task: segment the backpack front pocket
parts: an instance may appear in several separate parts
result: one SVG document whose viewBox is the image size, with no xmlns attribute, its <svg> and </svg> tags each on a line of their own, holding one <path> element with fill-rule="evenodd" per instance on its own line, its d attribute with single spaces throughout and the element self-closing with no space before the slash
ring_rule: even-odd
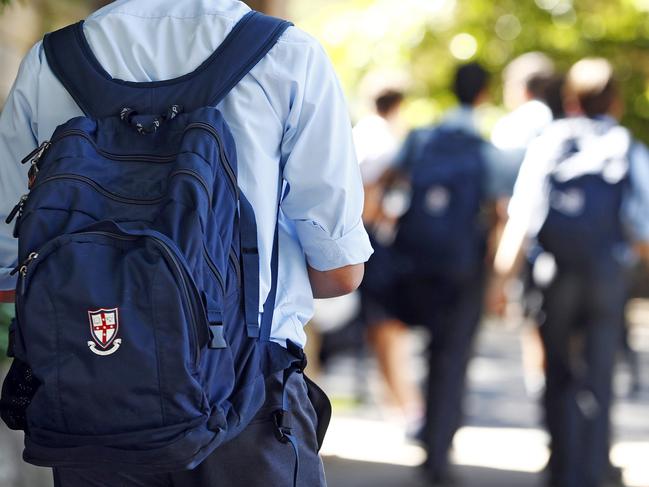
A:
<svg viewBox="0 0 649 487">
<path fill-rule="evenodd" d="M 29 413 L 30 427 L 76 435 L 110 435 L 189 422 L 206 413 L 207 406 L 197 372 L 201 350 L 207 343 L 208 324 L 201 298 L 182 254 L 166 237 L 153 231 L 125 232 L 115 225 L 94 225 L 91 231 L 65 235 L 51 241 L 38 251 L 21 267 L 17 303 L 28 361 L 41 384 L 33 399 Z"/>
</svg>

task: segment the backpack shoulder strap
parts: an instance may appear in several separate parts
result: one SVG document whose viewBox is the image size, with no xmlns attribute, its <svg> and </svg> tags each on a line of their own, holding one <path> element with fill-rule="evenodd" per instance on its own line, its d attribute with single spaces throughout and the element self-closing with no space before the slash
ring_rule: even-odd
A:
<svg viewBox="0 0 649 487">
<path fill-rule="evenodd" d="M 44 50 L 50 68 L 86 115 L 97 118 L 120 114 L 121 108 L 130 107 L 142 113 L 153 114 L 164 113 L 171 105 L 182 105 L 187 112 L 205 106 L 216 106 L 272 48 L 291 23 L 252 10 L 241 19 L 214 53 L 192 72 L 174 79 L 151 82 L 132 82 L 112 78 L 101 65 L 93 53 L 83 33 L 83 21 L 46 35 L 43 42 Z"/>
</svg>

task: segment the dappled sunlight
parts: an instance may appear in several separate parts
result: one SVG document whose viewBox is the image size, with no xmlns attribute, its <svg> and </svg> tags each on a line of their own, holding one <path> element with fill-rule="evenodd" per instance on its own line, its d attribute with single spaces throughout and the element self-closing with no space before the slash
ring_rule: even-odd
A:
<svg viewBox="0 0 649 487">
<path fill-rule="evenodd" d="M 406 466 L 417 466 L 425 460 L 425 454 L 422 448 L 408 441 L 402 427 L 394 423 L 350 417 L 341 417 L 333 420 L 329 430 L 321 453 L 326 456 L 335 456 L 350 460 Z"/>
<path fill-rule="evenodd" d="M 647 487 L 649 484 L 649 470 L 647 463 L 649 456 L 649 442 L 621 442 L 614 445 L 611 452 L 611 458 L 613 463 L 624 469 L 624 480 L 628 487 Z"/>
<path fill-rule="evenodd" d="M 548 435 L 540 429 L 474 427 L 468 426 L 459 429 L 454 441 L 453 464 L 463 467 L 478 467 L 487 469 L 536 474 L 541 474 L 549 458 Z M 360 462 L 410 467 L 419 466 L 425 459 L 425 451 L 407 438 L 402 427 L 397 423 L 365 419 L 361 417 L 344 416 L 334 418 L 321 453 L 326 457 L 333 457 Z M 611 456 L 613 464 L 623 468 L 625 483 L 630 487 L 646 487 L 649 483 L 649 470 L 646 465 L 649 454 L 649 442 L 623 442 L 614 445 Z"/>
<path fill-rule="evenodd" d="M 541 472 L 547 462 L 549 455 L 547 447 L 547 435 L 544 431 L 531 429 L 470 427 L 466 427 L 459 430 L 455 437 L 453 458 L 456 464 L 461 465 L 482 467 L 501 470 L 535 473 Z"/>
</svg>

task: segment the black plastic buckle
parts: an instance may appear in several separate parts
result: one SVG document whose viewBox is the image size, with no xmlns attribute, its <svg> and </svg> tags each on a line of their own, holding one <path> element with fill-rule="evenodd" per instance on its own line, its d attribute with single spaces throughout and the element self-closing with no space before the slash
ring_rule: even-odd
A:
<svg viewBox="0 0 649 487">
<path fill-rule="evenodd" d="M 291 416 L 289 411 L 279 410 L 272 414 L 275 427 L 275 435 L 278 440 L 282 443 L 289 443 L 289 437 L 292 433 L 291 420 Z"/>
<path fill-rule="evenodd" d="M 303 349 L 290 340 L 287 340 L 286 343 L 288 352 L 298 360 L 292 364 L 300 373 L 306 369 L 307 365 L 307 358 L 305 353 Z"/>
</svg>

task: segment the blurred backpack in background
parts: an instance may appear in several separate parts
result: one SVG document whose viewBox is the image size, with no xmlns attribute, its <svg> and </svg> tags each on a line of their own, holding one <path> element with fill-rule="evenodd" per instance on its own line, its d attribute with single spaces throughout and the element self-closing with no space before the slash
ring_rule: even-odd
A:
<svg viewBox="0 0 649 487">
<path fill-rule="evenodd" d="M 629 183 L 629 172 L 628 153 L 631 147 L 631 137 L 627 130 L 606 120 L 578 118 L 561 121 L 555 128 L 559 137 L 554 165 L 548 179 L 548 204 L 547 215 L 538 235 L 538 241 L 543 250 L 553 256 L 558 266 L 565 269 L 594 269 L 609 261 L 611 257 L 624 259 L 627 247 L 621 214 L 624 193 Z"/>
<path fill-rule="evenodd" d="M 483 153 L 485 141 L 478 136 L 458 129 L 447 128 L 443 126 L 431 130 L 415 161 L 412 161 L 410 170 L 411 198 L 409 207 L 400 220 L 394 244 L 396 250 L 409 258 L 414 275 L 423 277 L 432 276 L 449 278 L 460 281 L 474 276 L 481 267 L 486 247 L 487 227 L 481 220 L 480 215 L 485 196 L 484 191 L 485 163 Z"/>
</svg>

